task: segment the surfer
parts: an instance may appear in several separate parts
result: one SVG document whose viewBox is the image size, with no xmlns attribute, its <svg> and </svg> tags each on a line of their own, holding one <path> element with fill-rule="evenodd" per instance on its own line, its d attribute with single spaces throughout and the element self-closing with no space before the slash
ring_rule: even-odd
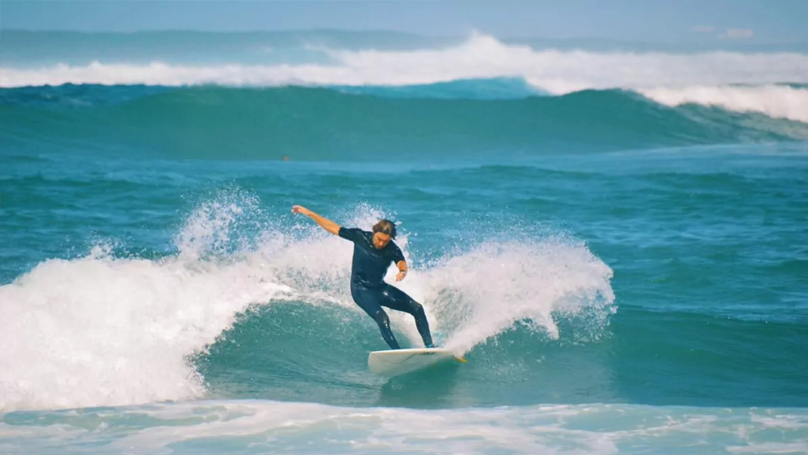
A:
<svg viewBox="0 0 808 455">
<path fill-rule="evenodd" d="M 401 349 L 390 328 L 389 318 L 382 306 L 411 314 L 415 319 L 416 325 L 426 348 L 434 348 L 427 318 L 422 306 L 401 290 L 384 282 L 384 277 L 391 262 L 395 264 L 399 271 L 396 277 L 397 283 L 406 277 L 408 269 L 405 259 L 400 249 L 392 240 L 396 235 L 396 227 L 394 223 L 385 219 L 381 220 L 374 225 L 371 232 L 365 231 L 358 228 L 345 228 L 299 205 L 292 207 L 292 213 L 301 214 L 310 218 L 328 232 L 353 242 L 354 246 L 350 286 L 352 298 L 365 312 L 377 322 L 383 338 L 392 349 Z"/>
</svg>

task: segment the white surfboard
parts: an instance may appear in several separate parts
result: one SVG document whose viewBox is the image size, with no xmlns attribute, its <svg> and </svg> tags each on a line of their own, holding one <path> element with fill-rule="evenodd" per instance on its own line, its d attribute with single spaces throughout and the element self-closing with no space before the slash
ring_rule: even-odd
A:
<svg viewBox="0 0 808 455">
<path fill-rule="evenodd" d="M 414 348 L 412 349 L 405 349 L 374 351 L 369 354 L 368 361 L 368 366 L 371 372 L 385 376 L 395 376 L 418 370 L 440 362 L 455 360 L 465 362 L 465 359 L 456 357 L 452 350 L 440 348 Z"/>
</svg>

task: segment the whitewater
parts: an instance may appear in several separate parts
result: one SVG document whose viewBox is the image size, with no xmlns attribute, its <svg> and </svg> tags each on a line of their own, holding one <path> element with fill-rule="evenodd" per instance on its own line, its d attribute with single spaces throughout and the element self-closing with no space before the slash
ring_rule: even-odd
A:
<svg viewBox="0 0 808 455">
<path fill-rule="evenodd" d="M 203 397 L 205 390 L 199 374 L 186 362 L 186 357 L 205 349 L 251 305 L 276 305 L 291 301 L 309 302 L 313 305 L 334 305 L 357 312 L 343 285 L 350 275 L 350 251 L 341 240 L 311 232 L 299 239 L 271 230 L 259 233 L 260 242 L 247 251 L 237 251 L 217 260 L 209 255 L 230 246 L 230 230 L 249 215 L 227 195 L 220 200 L 204 204 L 190 218 L 177 239 L 178 255 L 157 261 L 110 257 L 108 246 L 95 246 L 88 256 L 70 261 L 54 260 L 44 262 L 11 285 L 0 287 L 0 300 L 7 302 L 0 311 L 0 363 L 7 365 L 0 377 L 0 411 L 29 409 L 124 405 Z M 436 302 L 427 309 L 434 329 L 446 333 L 445 346 L 460 355 L 522 320 L 535 320 L 536 328 L 557 339 L 559 334 L 551 313 L 560 311 L 569 316 L 591 308 L 605 321 L 614 298 L 609 282 L 611 270 L 580 245 L 570 245 L 550 239 L 514 255 L 507 244 L 484 244 L 462 255 L 441 260 L 436 266 L 415 271 L 402 288 L 418 300 Z M 408 321 L 396 314 L 392 321 L 408 335 L 410 345 L 420 338 Z M 352 225 L 364 225 L 384 215 L 375 210 L 348 221 Z M 532 283 L 547 275 L 557 278 L 551 288 L 535 288 Z M 491 289 L 481 283 L 492 278 L 507 285 Z"/>
<path fill-rule="evenodd" d="M 230 86 L 334 85 L 361 86 L 367 85 L 390 86 L 429 84 L 467 79 L 522 78 L 539 93 L 560 95 L 587 90 L 626 89 L 635 91 L 665 105 L 674 106 L 689 103 L 720 107 L 739 112 L 760 112 L 774 117 L 806 122 L 808 117 L 808 89 L 781 84 L 808 84 L 808 56 L 796 53 L 758 53 L 754 54 L 719 51 L 685 54 L 573 51 L 534 49 L 526 45 L 506 44 L 489 35 L 475 33 L 462 43 L 448 48 L 399 51 L 366 49 L 362 50 L 341 50 L 308 46 L 309 50 L 318 50 L 330 58 L 327 64 L 304 64 L 248 65 L 233 63 L 210 66 L 203 64 L 190 65 L 156 61 L 140 64 L 95 61 L 81 66 L 58 62 L 51 66 L 28 68 L 0 67 L 0 87 L 15 87 L 68 84 L 145 85 L 178 86 L 216 84 Z"/>
</svg>

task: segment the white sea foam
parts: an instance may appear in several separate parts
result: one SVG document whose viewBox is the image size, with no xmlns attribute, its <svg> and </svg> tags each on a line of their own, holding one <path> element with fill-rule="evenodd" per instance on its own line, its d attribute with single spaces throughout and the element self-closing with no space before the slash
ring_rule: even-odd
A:
<svg viewBox="0 0 808 455">
<path fill-rule="evenodd" d="M 43 418 L 15 424 L 0 423 L 0 449 L 5 453 L 25 453 L 58 454 L 80 447 L 83 453 L 298 453 L 436 453 L 603 454 L 695 453 L 794 454 L 808 452 L 808 415 L 804 409 L 765 409 L 690 407 L 659 407 L 617 404 L 550 405 L 436 410 L 337 407 L 311 403 L 296 403 L 252 400 L 208 401 L 101 410 L 87 410 L 79 414 L 68 412 L 41 413 Z M 760 418 L 788 420 L 794 424 L 776 433 L 755 421 Z"/>
<path fill-rule="evenodd" d="M 585 337 L 599 335 L 608 321 L 608 316 L 617 309 L 612 305 L 615 297 L 610 285 L 612 270 L 583 245 L 564 240 L 550 238 L 539 241 L 515 242 L 487 242 L 463 254 L 449 257 L 415 277 L 409 285 L 417 289 L 412 295 L 423 295 L 422 300 L 430 303 L 430 311 L 437 315 L 438 329 L 447 333 L 446 347 L 462 353 L 492 337 L 523 323 L 556 339 L 561 335 L 556 321 L 558 317 L 579 317 L 586 320 Z"/>
<path fill-rule="evenodd" d="M 728 110 L 743 112 L 759 112 L 775 118 L 783 118 L 808 123 L 808 89 L 795 88 L 787 86 L 775 86 L 769 85 L 756 87 L 742 86 L 704 86 L 677 88 L 655 88 L 637 90 L 643 95 L 665 105 L 676 106 L 689 103 L 721 107 Z"/>
<path fill-rule="evenodd" d="M 103 255 L 93 254 L 85 258 L 70 261 L 52 260 L 40 264 L 30 273 L 0 289 L 0 412 L 19 409 L 58 408 L 111 405 L 185 399 L 200 396 L 204 391 L 199 376 L 185 361 L 185 356 L 213 341 L 220 332 L 231 324 L 235 315 L 252 303 L 268 301 L 286 289 L 282 286 L 258 279 L 246 264 L 238 263 L 226 266 L 198 263 L 192 264 L 174 259 L 158 262 L 141 259 L 115 259 Z"/>
<path fill-rule="evenodd" d="M 744 53 L 720 51 L 689 54 L 537 50 L 525 45 L 505 44 L 490 36 L 476 33 L 463 43 L 453 47 L 403 51 L 322 49 L 337 63 L 333 65 L 304 64 L 189 66 L 156 61 L 146 64 L 113 63 L 97 61 L 85 66 L 58 65 L 40 68 L 0 68 L 0 86 L 7 87 L 92 83 L 97 84 L 140 84 L 173 86 L 203 84 L 217 84 L 234 86 L 321 85 L 399 85 L 425 84 L 475 78 L 519 77 L 548 93 L 559 95 L 587 89 L 623 89 L 636 90 L 662 103 L 674 105 L 689 102 L 720 106 L 732 110 L 753 111 L 800 121 L 808 118 L 807 90 L 772 85 L 782 83 L 808 84 L 808 55 L 796 53 Z M 735 87 L 740 84 L 768 86 L 751 88 Z"/>
</svg>

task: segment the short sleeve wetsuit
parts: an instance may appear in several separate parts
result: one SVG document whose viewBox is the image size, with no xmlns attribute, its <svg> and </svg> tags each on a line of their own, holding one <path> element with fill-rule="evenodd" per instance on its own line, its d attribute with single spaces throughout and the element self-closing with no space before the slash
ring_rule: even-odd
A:
<svg viewBox="0 0 808 455">
<path fill-rule="evenodd" d="M 382 306 L 414 315 L 417 328 L 426 347 L 433 347 L 428 321 L 422 306 L 401 290 L 384 282 L 384 278 L 389 266 L 405 260 L 400 248 L 392 241 L 380 250 L 373 245 L 373 233 L 359 229 L 339 227 L 339 236 L 354 243 L 351 279 L 351 294 L 357 304 L 378 323 L 383 338 L 392 350 L 400 348 L 390 328 L 389 318 Z"/>
</svg>

